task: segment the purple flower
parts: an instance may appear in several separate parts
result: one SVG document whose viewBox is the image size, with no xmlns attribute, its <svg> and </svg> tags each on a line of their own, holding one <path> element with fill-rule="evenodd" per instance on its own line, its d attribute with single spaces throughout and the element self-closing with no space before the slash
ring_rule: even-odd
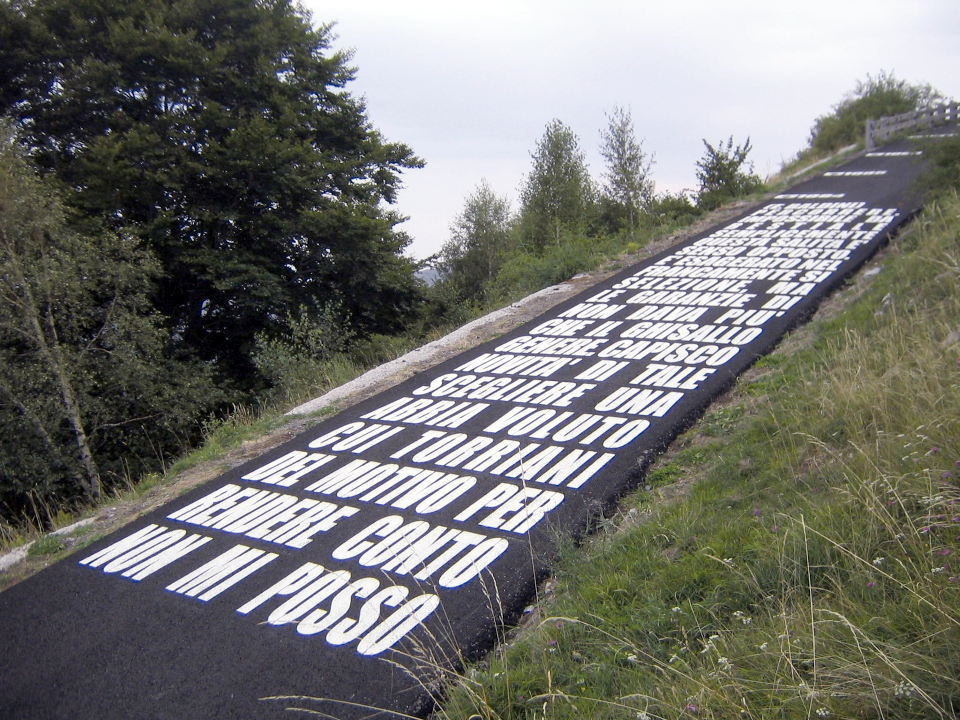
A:
<svg viewBox="0 0 960 720">
<path fill-rule="evenodd" d="M 867 583 L 867 587 L 870 588 L 874 587 L 875 583 L 872 581 L 871 581 Z"/>
<path fill-rule="evenodd" d="M 698 708 L 695 704 L 691 703 L 689 703 L 685 706 L 684 710 L 694 713 L 698 712 Z"/>
<path fill-rule="evenodd" d="M 754 509 L 753 511 L 753 515 L 755 516 L 759 516 L 761 515 L 761 511 L 758 509 Z"/>
</svg>

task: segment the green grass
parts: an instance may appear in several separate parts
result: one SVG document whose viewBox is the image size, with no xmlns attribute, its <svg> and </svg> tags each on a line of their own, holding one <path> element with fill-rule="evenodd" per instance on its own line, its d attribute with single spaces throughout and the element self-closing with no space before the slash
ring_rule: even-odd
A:
<svg viewBox="0 0 960 720">
<path fill-rule="evenodd" d="M 708 413 L 649 474 L 648 483 L 661 490 L 694 473 L 699 480 L 667 503 L 654 492 L 639 492 L 622 506 L 643 511 L 613 518 L 579 548 L 567 550 L 555 568 L 553 600 L 540 606 L 540 623 L 452 681 L 437 717 L 498 719 L 607 718 L 950 718 L 960 716 L 960 383 L 960 198 L 954 193 L 931 207 L 889 250 L 882 271 L 867 290 L 835 317 L 813 323 L 788 342 L 788 349 L 762 361 L 722 408 Z"/>
</svg>

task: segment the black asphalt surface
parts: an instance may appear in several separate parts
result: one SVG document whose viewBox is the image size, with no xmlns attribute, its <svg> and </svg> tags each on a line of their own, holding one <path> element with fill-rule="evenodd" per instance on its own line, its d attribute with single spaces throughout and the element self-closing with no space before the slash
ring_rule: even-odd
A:
<svg viewBox="0 0 960 720">
<path fill-rule="evenodd" d="M 515 331 L 453 359 L 322 423 L 285 445 L 207 484 L 0 594 L 0 717 L 85 720 L 289 718 L 288 707 L 308 707 L 336 718 L 390 717 L 369 707 L 423 716 L 429 709 L 433 668 L 477 656 L 493 646 L 497 624 L 517 617 L 544 573 L 559 536 L 581 533 L 598 513 L 641 480 L 645 465 L 747 367 L 812 312 L 824 295 L 855 270 L 920 207 L 914 184 L 923 167 L 914 145 L 899 141 L 802 184 L 757 209 L 622 272 Z"/>
</svg>

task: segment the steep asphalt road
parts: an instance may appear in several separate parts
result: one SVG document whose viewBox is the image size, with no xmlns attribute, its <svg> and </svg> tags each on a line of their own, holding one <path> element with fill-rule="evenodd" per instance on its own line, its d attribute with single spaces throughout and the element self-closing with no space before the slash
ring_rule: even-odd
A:
<svg viewBox="0 0 960 720">
<path fill-rule="evenodd" d="M 622 272 L 507 335 L 465 353 L 329 419 L 298 438 L 218 478 L 0 594 L 0 717 L 86 720 L 175 718 L 179 720 L 286 718 L 290 707 L 310 707 L 338 718 L 371 717 L 369 706 L 421 716 L 429 710 L 432 669 L 490 649 L 498 623 L 517 616 L 545 571 L 558 536 L 582 532 L 591 518 L 639 481 L 647 463 L 717 395 L 791 327 L 809 315 L 823 296 L 857 268 L 920 206 L 912 187 L 923 166 L 913 144 L 897 142 L 806 182 L 750 212 Z"/>
</svg>

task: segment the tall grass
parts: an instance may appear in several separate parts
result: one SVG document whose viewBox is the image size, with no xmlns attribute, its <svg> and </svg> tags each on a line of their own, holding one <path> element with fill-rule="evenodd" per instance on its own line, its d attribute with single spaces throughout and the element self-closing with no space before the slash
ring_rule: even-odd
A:
<svg viewBox="0 0 960 720">
<path fill-rule="evenodd" d="M 452 684 L 437 716 L 445 718 L 877 718 L 952 718 L 960 715 L 960 315 L 960 199 L 955 192 L 933 206 L 889 250 L 881 272 L 864 292 L 852 286 L 839 299 L 845 310 L 805 328 L 743 381 L 726 404 L 682 437 L 649 476 L 654 487 L 631 498 L 607 528 L 561 560 L 556 570 L 557 594 L 539 607 L 542 620 Z"/>
</svg>

